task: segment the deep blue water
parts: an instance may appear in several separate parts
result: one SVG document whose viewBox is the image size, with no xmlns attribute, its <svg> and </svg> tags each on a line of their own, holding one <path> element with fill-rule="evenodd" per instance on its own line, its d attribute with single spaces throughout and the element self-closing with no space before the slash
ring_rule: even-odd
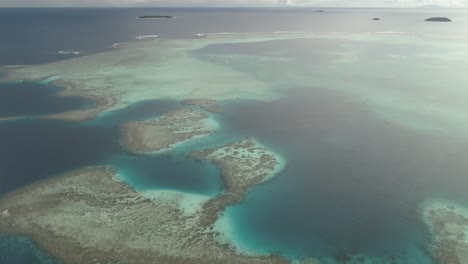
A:
<svg viewBox="0 0 468 264">
<path fill-rule="evenodd" d="M 251 192 L 243 203 L 228 210 L 235 216 L 239 238 L 252 248 L 296 256 L 309 255 L 332 255 L 339 249 L 373 255 L 388 254 L 414 254 L 426 239 L 415 214 L 416 205 L 429 195 L 439 194 L 457 200 L 468 201 L 465 161 L 468 157 L 467 142 L 420 134 L 386 123 L 370 113 L 365 106 L 342 95 L 318 89 L 307 92 L 298 88 L 282 100 L 270 103 L 249 101 L 225 102 L 226 113 L 217 119 L 222 123 L 222 129 L 214 138 L 191 146 L 197 148 L 245 136 L 253 136 L 284 155 L 288 160 L 287 168 L 281 175 Z M 456 11 L 412 11 L 331 9 L 323 14 L 305 10 L 214 9 L 0 9 L 0 64 L 7 65 L 44 63 L 75 57 L 57 51 L 78 51 L 85 55 L 109 50 L 113 43 L 131 41 L 137 36 L 155 34 L 168 38 L 189 37 L 201 32 L 314 31 L 353 32 L 386 31 L 407 31 L 428 34 L 467 36 L 465 15 Z M 86 122 L 68 122 L 50 121 L 34 118 L 0 122 L 0 195 L 30 183 L 80 167 L 101 164 L 110 164 L 117 167 L 129 183 L 138 188 L 174 189 L 211 195 L 221 189 L 217 168 L 206 163 L 195 162 L 187 157 L 189 147 L 173 155 L 149 157 L 130 155 L 118 144 L 118 125 L 129 120 L 141 120 L 159 115 L 180 106 L 174 101 L 146 101 Z M 37 83 L 0 84 L 0 116 L 39 115 L 84 107 L 90 103 L 80 98 L 54 97 L 57 88 Z M 36 249 L 26 238 L 4 237 L 0 239 L 0 263 L 49 263 L 48 257 Z M 457 21 L 449 26 L 450 30 L 418 23 L 425 17 L 448 13 Z M 146 14 L 169 14 L 178 17 L 172 20 L 136 20 L 136 16 Z M 376 16 L 389 18 L 377 24 L 368 19 Z M 249 46 L 244 52 L 258 52 L 257 48 Z"/>
<path fill-rule="evenodd" d="M 287 160 L 287 167 L 277 178 L 253 190 L 243 202 L 228 209 L 226 213 L 231 221 L 235 239 L 248 250 L 259 251 L 280 252 L 294 258 L 313 255 L 322 258 L 332 256 L 341 250 L 348 253 L 362 253 L 368 256 L 394 256 L 398 258 L 412 259 L 414 263 L 432 263 L 422 249 L 428 242 L 427 232 L 417 215 L 418 206 L 426 199 L 437 197 L 455 200 L 468 204 L 468 196 L 466 189 L 468 185 L 466 159 L 468 155 L 466 139 L 432 135 L 403 127 L 382 119 L 376 115 L 365 101 L 334 91 L 320 88 L 311 83 L 309 87 L 286 87 L 280 100 L 272 102 L 244 101 L 228 102 L 223 105 L 225 112 L 222 122 L 223 128 L 233 134 L 251 135 L 271 146 L 276 146 Z M 339 52 L 343 46 L 354 47 L 360 44 L 352 41 L 315 40 L 311 41 L 284 40 L 271 42 L 212 45 L 196 52 L 198 56 L 226 54 L 257 54 L 269 57 L 279 51 L 278 56 L 288 55 L 301 67 L 301 61 L 314 61 L 319 65 L 322 60 L 329 61 L 335 52 Z M 244 70 L 262 80 L 267 80 L 272 74 L 263 76 L 261 69 L 249 69 L 239 66 L 238 70 Z M 397 51 L 391 46 L 379 45 L 379 52 L 384 54 L 388 50 Z M 416 48 L 408 45 L 400 52 L 409 53 Z M 320 50 L 318 54 L 307 49 Z M 366 49 L 374 51 L 370 44 Z M 295 72 L 292 66 L 289 71 Z"/>
<path fill-rule="evenodd" d="M 419 204 L 426 198 L 439 196 L 459 201 L 468 202 L 466 171 L 467 141 L 419 134 L 381 120 L 366 110 L 366 106 L 339 94 L 317 89 L 307 92 L 303 90 L 289 91 L 287 99 L 270 103 L 248 102 L 229 103 L 224 105 L 226 112 L 223 125 L 233 133 L 249 134 L 261 139 L 267 144 L 279 146 L 288 160 L 286 169 L 275 179 L 257 188 L 240 204 L 228 209 L 228 213 L 235 218 L 235 235 L 252 250 L 268 250 L 272 252 L 285 252 L 291 256 L 325 256 L 340 250 L 376 255 L 393 254 L 398 255 L 409 254 L 416 258 L 421 254 L 420 249 L 428 240 L 416 212 Z M 427 258 L 418 263 L 431 263 Z"/>
<path fill-rule="evenodd" d="M 0 8 L 0 59 L 0 65 L 36 64 L 62 60 L 109 50 L 114 43 L 134 41 L 137 36 L 156 34 L 164 38 L 192 38 L 198 33 L 237 32 L 307 31 L 312 32 L 374 32 L 378 31 L 411 32 L 430 35 L 445 35 L 457 37 L 468 37 L 465 29 L 468 25 L 465 10 L 424 10 L 410 9 L 406 10 L 382 9 L 351 9 L 329 8 L 323 13 L 316 13 L 316 8 L 306 9 L 240 9 L 204 8 L 192 9 L 146 8 L 85 9 L 49 8 L 38 9 L 24 8 Z M 444 26 L 425 23 L 422 21 L 429 16 L 451 16 L 455 22 Z M 172 15 L 178 18 L 169 20 L 153 20 L 135 19 L 139 16 L 152 14 Z M 81 55 L 59 54 L 58 51 L 79 51 Z M 376 23 L 369 19 L 380 16 L 383 20 Z"/>
<path fill-rule="evenodd" d="M 69 110 L 90 107 L 92 103 L 80 97 L 70 97 L 52 96 L 61 90 L 57 87 L 54 87 L 38 83 L 28 82 L 18 82 L 16 83 L 0 83 L 0 118 L 5 117 L 28 116 L 42 115 L 63 112 Z"/>
</svg>

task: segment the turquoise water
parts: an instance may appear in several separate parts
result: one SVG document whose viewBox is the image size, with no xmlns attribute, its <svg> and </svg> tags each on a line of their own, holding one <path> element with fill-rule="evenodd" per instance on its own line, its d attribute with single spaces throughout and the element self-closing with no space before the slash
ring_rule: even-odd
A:
<svg viewBox="0 0 468 264">
<path fill-rule="evenodd" d="M 326 263 L 336 263 L 335 257 L 342 253 L 353 255 L 360 254 L 373 258 L 374 264 L 380 257 L 388 261 L 392 258 L 399 259 L 399 263 L 433 263 L 423 250 L 429 238 L 418 217 L 417 208 L 427 197 L 440 197 L 468 202 L 466 171 L 467 140 L 427 135 L 385 121 L 370 112 L 365 105 L 346 96 L 325 90 L 304 91 L 289 92 L 287 99 L 270 103 L 252 102 L 237 102 L 224 105 L 226 112 L 223 125 L 229 127 L 231 131 L 249 134 L 281 149 L 288 159 L 286 169 L 271 181 L 261 185 L 251 192 L 242 203 L 228 208 L 223 218 L 229 222 L 235 245 L 253 253 L 271 252 L 283 254 L 294 259 L 309 256 L 317 257 Z"/>
<path fill-rule="evenodd" d="M 465 162 L 468 142 L 464 139 L 426 134 L 389 122 L 372 112 L 368 105 L 348 95 L 325 89 L 296 89 L 290 90 L 281 100 L 270 102 L 239 100 L 221 102 L 225 114 L 212 116 L 220 123 L 220 130 L 210 137 L 182 145 L 172 153 L 153 156 L 129 155 L 118 144 L 118 124 L 131 120 L 145 120 L 180 107 L 178 103 L 170 101 L 147 101 L 132 105 L 125 109 L 105 114 L 87 122 L 63 122 L 34 119 L 0 123 L 4 143 L 9 151 L 2 154 L 8 165 L 1 168 L 12 177 L 2 179 L 11 183 L 11 187 L 25 184 L 24 177 L 34 171 L 35 180 L 82 166 L 101 164 L 110 164 L 115 166 L 125 181 L 140 190 L 176 190 L 195 194 L 214 195 L 223 189 L 218 169 L 210 163 L 195 161 L 188 156 L 191 150 L 217 146 L 252 136 L 287 158 L 286 169 L 272 180 L 255 188 L 242 203 L 228 208 L 224 216 L 232 225 L 234 243 L 243 249 L 258 253 L 277 253 L 293 258 L 312 256 L 320 258 L 324 263 L 335 263 L 340 254 L 364 255 L 376 262 L 376 258 L 395 258 L 404 263 L 432 263 L 422 250 L 428 239 L 415 211 L 424 198 L 438 196 L 468 202 Z M 12 246 L 29 250 L 30 244 L 18 243 Z M 20 166 L 26 159 L 30 167 Z M 44 152 L 49 154 L 37 161 Z M 17 149 L 17 155 L 10 150 Z M 36 131 L 32 136 L 28 131 Z"/>
<path fill-rule="evenodd" d="M 22 119 L 14 121 L 0 122 L 0 143 L 3 147 L 0 151 L 0 156 L 2 160 L 0 164 L 0 194 L 4 194 L 17 188 L 51 176 L 84 166 L 103 165 L 110 165 L 116 168 L 122 179 L 140 191 L 156 190 L 175 190 L 197 195 L 210 196 L 215 195 L 222 190 L 222 182 L 219 176 L 219 169 L 210 163 L 197 161 L 190 158 L 189 154 L 190 148 L 175 154 L 149 156 L 128 154 L 118 143 L 119 125 L 130 120 L 143 120 L 155 117 L 182 106 L 178 103 L 170 101 L 146 101 L 132 105 L 125 109 L 109 113 L 92 120 L 84 122 L 71 122 L 51 121 L 39 119 Z M 0 237 L 0 263 L 48 264 L 53 263 L 45 254 L 35 247 L 31 240 L 24 237 Z"/>
<path fill-rule="evenodd" d="M 118 143 L 119 124 L 132 120 L 146 120 L 182 106 L 176 102 L 164 100 L 140 102 L 85 122 L 59 122 L 33 118 L 0 123 L 0 195 L 24 185 L 83 166 L 110 164 L 117 169 L 125 181 L 140 190 L 175 190 L 193 194 L 214 195 L 223 190 L 218 169 L 210 163 L 193 161 L 189 156 L 190 151 L 218 146 L 251 136 L 288 159 L 285 170 L 272 180 L 257 187 L 239 204 L 229 207 L 222 218 L 230 224 L 232 242 L 241 249 L 257 253 L 274 253 L 293 258 L 316 256 L 325 263 L 337 263 L 343 255 L 366 256 L 373 263 L 431 263 L 423 249 L 429 239 L 417 216 L 417 208 L 427 197 L 449 199 L 468 204 L 467 177 L 468 141 L 464 136 L 465 104 L 466 66 L 463 61 L 466 52 L 435 38 L 424 38 L 425 42 L 400 41 L 393 36 L 380 44 L 356 40 L 327 39 L 302 41 L 290 40 L 238 45 L 214 45 L 194 53 L 198 57 L 246 73 L 280 91 L 281 99 L 271 102 L 240 100 L 222 102 L 225 114 L 212 116 L 222 125 L 213 136 L 179 146 L 174 152 L 156 156 L 129 155 Z M 466 13 L 453 10 L 447 12 L 456 21 L 451 24 L 426 24 L 423 19 L 445 11 L 346 10 L 337 9 L 318 14 L 302 10 L 279 12 L 268 10 L 165 10 L 179 14 L 181 18 L 162 24 L 133 19 L 141 10 L 49 10 L 33 11 L 28 9 L 20 11 L 2 10 L 1 21 L 21 20 L 17 28 L 4 23 L 10 32 L 22 32 L 24 19 L 14 12 L 36 16 L 25 24 L 31 32 L 44 32 L 41 36 L 31 33 L 9 39 L 8 48 L 0 50 L 4 63 L 37 63 L 58 60 L 57 50 L 83 50 L 87 54 L 105 50 L 116 41 L 129 41 L 142 34 L 190 38 L 196 33 L 236 31 L 301 31 L 354 33 L 407 31 L 410 40 L 414 35 L 439 35 L 449 37 L 466 37 Z M 55 97 L 56 88 L 36 83 L 8 83 L 1 87 L 28 85 L 25 89 L 10 90 L 8 96 L 0 96 L 0 116 L 19 115 L 38 115 L 90 106 L 83 99 Z M 0 242 L 0 263 L 51 263 L 49 259 L 25 237 L 1 237 Z M 452 105 L 459 115 L 454 117 L 433 106 L 433 102 Z M 89 38 L 85 24 L 106 20 Z M 100 33 L 115 31 L 115 21 L 129 25 L 116 35 Z M 68 42 L 54 41 L 53 45 L 37 45 L 36 38 L 48 44 L 52 37 Z M 380 23 L 369 21 L 374 16 L 384 17 Z M 47 23 L 40 25 L 34 21 L 45 19 Z M 38 31 L 32 24 L 48 29 Z M 454 130 L 458 135 L 440 133 Z"/>
<path fill-rule="evenodd" d="M 29 119 L 0 123 L 0 144 L 8 147 L 0 150 L 1 157 L 2 193 L 10 191 L 20 186 L 79 167 L 106 164 L 114 166 L 125 181 L 139 190 L 173 190 L 202 195 L 214 195 L 222 191 L 222 182 L 219 176 L 219 169 L 207 162 L 199 162 L 190 158 L 189 151 L 218 146 L 251 136 L 288 159 L 285 170 L 272 180 L 258 186 L 239 204 L 229 207 L 220 220 L 229 222 L 234 245 L 253 253 L 276 253 L 293 259 L 311 256 L 319 258 L 325 263 L 338 263 L 342 256 L 364 256 L 370 259 L 370 263 L 387 262 L 428 264 L 432 262 L 423 250 L 429 239 L 418 218 L 417 208 L 428 197 L 442 197 L 468 203 L 466 172 L 467 146 L 467 138 L 428 133 L 384 118 L 365 100 L 340 90 L 317 87 L 292 87 L 300 81 L 289 83 L 288 89 L 279 89 L 282 98 L 271 102 L 251 100 L 220 101 L 224 111 L 221 115 L 209 114 L 220 123 L 220 129 L 213 136 L 181 145 L 172 152 L 155 156 L 130 155 L 118 143 L 119 125 L 130 120 L 147 120 L 182 106 L 177 102 L 164 100 L 145 101 L 131 105 L 124 109 L 107 113 L 87 122 L 65 122 Z M 241 53 L 255 52 L 259 47 L 250 44 L 237 52 Z M 328 61 L 331 55 L 326 52 L 315 58 L 317 62 Z M 271 73 L 266 70 L 257 74 L 258 79 L 267 80 Z M 257 69 L 253 63 L 244 68 L 247 73 Z M 30 249 L 29 244 L 19 243 L 12 247 Z M 266 43 L 270 49 L 276 49 L 275 43 Z M 273 85 L 282 85 L 280 76 Z M 297 48 L 308 48 L 302 43 L 297 43 Z M 315 56 L 311 55 L 303 60 L 311 60 Z"/>
<path fill-rule="evenodd" d="M 417 217 L 416 208 L 427 196 L 439 196 L 468 202 L 466 191 L 465 160 L 468 155 L 465 140 L 424 134 L 387 122 L 371 112 L 366 105 L 348 96 L 332 91 L 320 89 L 294 89 L 283 99 L 271 102 L 237 100 L 221 102 L 226 113 L 212 116 L 221 124 L 220 130 L 210 137 L 179 146 L 173 153 L 154 156 L 129 155 L 118 144 L 118 124 L 138 117 L 141 121 L 181 106 L 171 101 L 147 101 L 101 116 L 94 120 L 78 123 L 39 120 L 35 119 L 1 123 L 2 131 L 9 130 L 8 143 L 20 151 L 23 160 L 34 160 L 41 153 L 50 153 L 41 162 L 47 170 L 43 171 L 31 162 L 29 169 L 35 169 L 36 181 L 38 175 L 49 176 L 51 168 L 59 172 L 87 165 L 110 164 L 117 168 L 125 181 L 140 190 L 177 190 L 195 194 L 214 195 L 223 189 L 218 169 L 210 163 L 195 161 L 188 156 L 191 150 L 217 146 L 248 137 L 254 137 L 287 158 L 287 168 L 272 180 L 255 188 L 241 204 L 229 207 L 225 215 L 230 221 L 234 231 L 233 240 L 243 249 L 258 253 L 267 252 L 282 254 L 292 258 L 308 256 L 320 257 L 325 263 L 334 263 L 334 257 L 343 252 L 377 258 L 393 257 L 418 263 L 431 263 L 422 250 L 428 239 Z M 29 172 L 22 170 L 12 170 L 13 160 L 21 160 L 10 152 L 3 155 L 11 162 L 8 168 L 12 176 L 8 181 L 16 181 L 12 186 L 23 184 L 20 179 Z M 47 142 L 38 145 L 33 138 L 24 143 L 25 133 L 32 130 L 37 131 L 36 136 L 48 135 Z M 74 142 L 63 154 L 63 142 Z M 28 249 L 29 243 L 12 245 Z M 56 162 L 59 156 L 65 157 L 60 162 Z M 54 157 L 55 145 L 58 153 Z M 78 150 L 84 144 L 83 151 Z M 0 256 L 9 256 L 7 252 Z"/>
<path fill-rule="evenodd" d="M 368 263 L 433 263 L 424 250 L 430 239 L 418 216 L 418 207 L 428 198 L 452 199 L 468 205 L 466 159 L 468 155 L 466 148 L 468 141 L 464 132 L 466 108 L 457 104 L 466 98 L 464 90 L 466 63 L 448 66 L 456 57 L 447 51 L 462 52 L 445 41 L 428 40 L 424 41 L 390 38 L 380 42 L 377 36 L 370 41 L 326 39 L 270 41 L 259 43 L 213 45 L 195 53 L 202 58 L 250 74 L 283 92 L 280 99 L 274 102 L 238 101 L 224 104 L 226 112 L 222 125 L 234 133 L 250 134 L 279 149 L 288 160 L 286 168 L 279 176 L 253 190 L 242 203 L 228 208 L 218 225 L 240 250 L 256 253 L 278 253 L 294 259 L 313 256 L 325 263 L 361 263 L 357 256 L 366 256 Z M 355 260 L 344 261 L 344 255 Z M 439 64 L 446 59 L 448 64 Z M 437 54 L 433 59 L 429 54 Z"/>
<path fill-rule="evenodd" d="M 141 103 L 91 121 L 75 124 L 34 120 L 2 124 L 20 136 L 14 145 L 23 150 L 27 143 L 21 144 L 21 131 L 44 130 L 41 134 L 56 135 L 63 137 L 51 137 L 45 145 L 28 145 L 31 151 L 22 158 L 35 157 L 46 149 L 49 153 L 67 141 L 79 140 L 63 156 L 72 158 L 73 162 L 88 159 L 84 164 L 68 165 L 72 168 L 85 165 L 110 164 L 116 167 L 126 181 L 139 190 L 175 190 L 212 196 L 222 189 L 218 169 L 209 163 L 193 161 L 188 155 L 191 150 L 220 145 L 250 136 L 260 139 L 263 143 L 287 157 L 288 162 L 285 170 L 271 181 L 257 187 L 241 204 L 229 208 L 226 214 L 232 221 L 235 232 L 234 241 L 246 249 L 258 252 L 273 252 L 294 258 L 308 256 L 331 258 L 340 250 L 349 253 L 360 253 L 368 256 L 397 255 L 420 259 L 424 255 L 420 250 L 426 238 L 415 214 L 416 207 L 429 193 L 450 193 L 457 198 L 465 197 L 463 154 L 457 161 L 440 159 L 445 153 L 464 152 L 457 141 L 448 141 L 435 137 L 421 135 L 384 122 L 367 111 L 365 107 L 345 96 L 322 90 L 306 91 L 298 89 L 285 99 L 269 103 L 254 101 L 223 101 L 224 114 L 214 116 L 222 126 L 212 137 L 181 146 L 173 153 L 160 156 L 128 155 L 117 143 L 118 123 L 138 116 L 143 119 L 160 114 L 179 105 L 172 102 L 161 101 Z M 441 178 L 436 172 L 448 167 L 454 172 L 450 178 Z M 91 158 L 75 147 L 85 144 L 88 153 L 102 153 Z M 63 167 L 66 162 L 55 162 L 57 171 L 65 171 L 71 169 Z M 11 180 L 23 177 L 19 172 Z M 415 263 L 431 263 L 427 259 Z M 46 167 L 55 167 L 49 162 Z M 15 244 L 27 248 L 26 244 Z M 447 191 L 441 190 L 444 185 Z"/>
<path fill-rule="evenodd" d="M 118 169 L 118 174 L 129 184 L 137 189 L 142 191 L 149 190 L 176 190 L 184 192 L 211 196 L 216 194 L 222 190 L 222 183 L 219 174 L 219 169 L 210 163 L 196 161 L 185 155 L 175 157 L 168 155 L 150 157 L 144 156 L 137 156 L 125 154 L 121 154 L 112 158 L 109 163 Z"/>
<path fill-rule="evenodd" d="M 2 178 L 1 193 L 5 193 L 23 185 L 76 168 L 87 166 L 109 164 L 122 173 L 123 178 L 137 188 L 146 189 L 171 189 L 203 194 L 213 194 L 221 190 L 221 182 L 217 168 L 209 164 L 193 161 L 189 156 L 190 148 L 175 155 L 171 154 L 149 156 L 128 154 L 119 144 L 120 124 L 132 120 L 143 120 L 156 117 L 171 110 L 182 107 L 177 102 L 160 100 L 140 102 L 124 109 L 105 114 L 95 119 L 84 122 L 66 122 L 35 119 L 24 119 L 16 121 L 0 122 L 0 143 L 3 147 L 0 152 L 3 161 L 0 165 L 0 174 Z"/>
</svg>

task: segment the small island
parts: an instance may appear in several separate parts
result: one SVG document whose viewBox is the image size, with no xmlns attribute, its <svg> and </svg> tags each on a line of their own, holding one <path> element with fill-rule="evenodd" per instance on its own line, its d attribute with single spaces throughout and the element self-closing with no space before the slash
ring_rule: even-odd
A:
<svg viewBox="0 0 468 264">
<path fill-rule="evenodd" d="M 180 109 L 165 114 L 156 119 L 145 121 L 133 121 L 122 125 L 121 142 L 129 152 L 137 154 L 154 153 L 168 150 L 176 145 L 176 144 L 203 137 L 207 136 L 214 132 L 217 127 L 217 123 L 213 120 L 205 113 L 201 111 L 193 109 Z"/>
<path fill-rule="evenodd" d="M 376 21 L 380 21 L 382 19 L 378 18 L 373 18 L 372 20 Z"/>
<path fill-rule="evenodd" d="M 175 18 L 174 16 L 164 15 L 145 15 L 143 16 L 139 16 L 138 19 L 170 19 Z"/>
<path fill-rule="evenodd" d="M 424 21 L 435 22 L 452 22 L 452 20 L 446 17 L 432 17 L 427 19 Z"/>
</svg>

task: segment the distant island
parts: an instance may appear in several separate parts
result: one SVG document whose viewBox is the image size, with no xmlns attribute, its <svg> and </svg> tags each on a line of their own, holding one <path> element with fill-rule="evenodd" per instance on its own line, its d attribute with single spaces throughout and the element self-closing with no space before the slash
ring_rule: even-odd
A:
<svg viewBox="0 0 468 264">
<path fill-rule="evenodd" d="M 174 16 L 164 15 L 147 15 L 143 16 L 140 16 L 137 18 L 142 19 L 170 19 L 174 18 Z"/>
<path fill-rule="evenodd" d="M 373 18 L 372 20 L 376 21 L 380 21 L 382 19 L 378 18 Z"/>
<path fill-rule="evenodd" d="M 437 22 L 452 22 L 452 20 L 446 17 L 432 17 L 427 19 L 424 21 Z"/>
</svg>

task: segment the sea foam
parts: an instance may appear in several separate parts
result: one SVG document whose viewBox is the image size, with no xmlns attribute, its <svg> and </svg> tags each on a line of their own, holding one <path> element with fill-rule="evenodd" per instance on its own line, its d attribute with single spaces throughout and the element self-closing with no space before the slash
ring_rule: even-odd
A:
<svg viewBox="0 0 468 264">
<path fill-rule="evenodd" d="M 137 36 L 136 39 L 141 40 L 147 39 L 156 38 L 159 36 L 157 35 L 144 35 L 140 36 Z"/>
<path fill-rule="evenodd" d="M 60 50 L 62 51 L 58 51 L 58 54 L 67 55 L 78 55 L 81 53 L 78 51 L 66 51 Z"/>
</svg>

